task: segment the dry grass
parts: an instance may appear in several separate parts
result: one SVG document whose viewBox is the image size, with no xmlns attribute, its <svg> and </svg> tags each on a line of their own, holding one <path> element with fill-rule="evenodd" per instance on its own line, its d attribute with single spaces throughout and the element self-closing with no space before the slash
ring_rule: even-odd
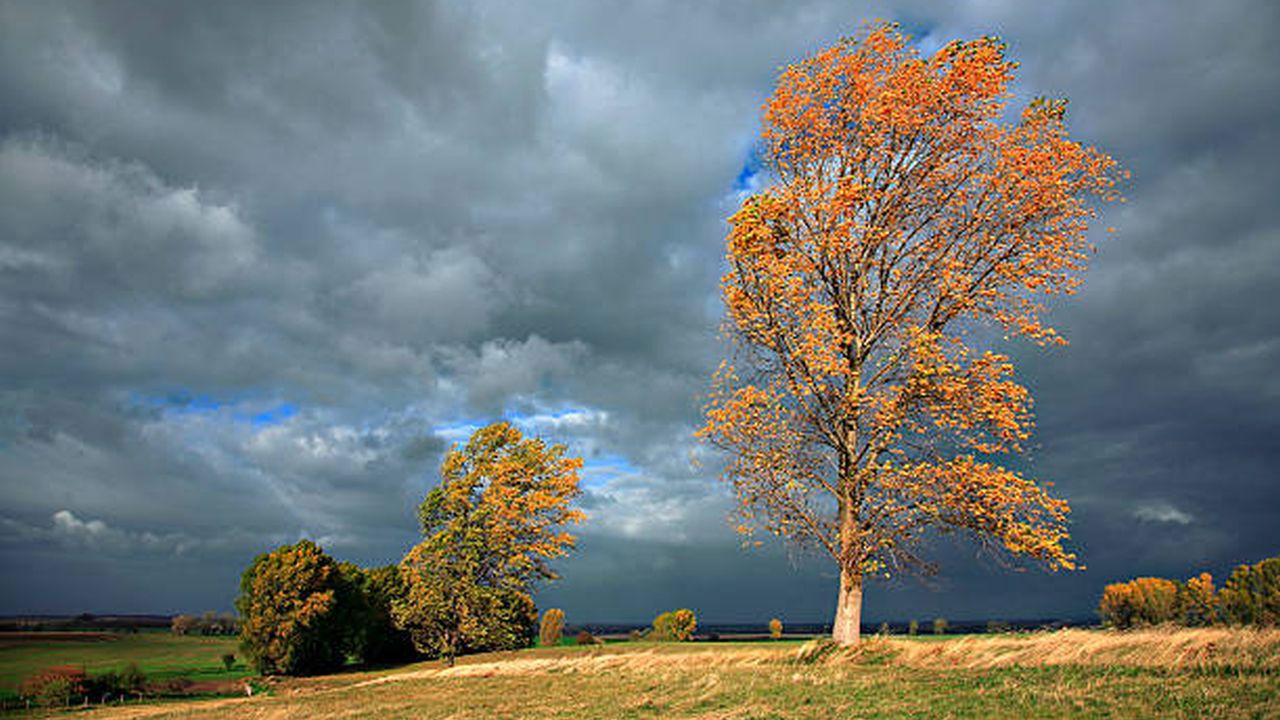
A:
<svg viewBox="0 0 1280 720">
<path fill-rule="evenodd" d="M 824 655 L 820 661 L 827 663 L 855 662 L 868 660 L 922 668 L 992 669 L 1005 667 L 1090 666 L 1156 668 L 1178 670 L 1215 670 L 1280 671 L 1280 629 L 1179 628 L 1154 628 L 1126 632 L 1072 629 L 1023 635 L 967 636 L 943 642 L 924 642 L 916 640 L 872 637 L 853 650 L 835 650 Z M 801 650 L 802 655 L 812 655 L 819 647 L 811 644 Z"/>
<path fill-rule="evenodd" d="M 777 643 L 644 645 L 548 649 L 468 657 L 452 668 L 431 662 L 372 673 L 356 673 L 282 682 L 273 696 L 89 711 L 88 715 L 109 717 L 280 718 L 720 718 L 943 717 L 1017 718 L 1028 717 L 1280 717 L 1280 631 L 1209 630 L 1158 630 L 1124 633 L 1073 630 L 1021 636 L 985 636 L 946 638 L 870 638 L 855 651 Z"/>
</svg>

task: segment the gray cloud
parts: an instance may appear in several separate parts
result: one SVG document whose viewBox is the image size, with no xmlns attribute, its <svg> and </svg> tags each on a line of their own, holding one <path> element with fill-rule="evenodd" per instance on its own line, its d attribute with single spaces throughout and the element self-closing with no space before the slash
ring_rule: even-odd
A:
<svg viewBox="0 0 1280 720">
<path fill-rule="evenodd" d="M 441 451 L 478 423 L 506 415 L 588 459 L 582 549 L 543 598 L 590 620 L 636 619 L 673 604 L 696 605 L 705 619 L 826 618 L 833 586 L 826 567 L 771 546 L 744 552 L 724 520 L 732 501 L 714 478 L 717 460 L 692 442 L 702 396 L 722 350 L 716 336 L 724 225 L 776 69 L 877 17 L 902 20 L 927 50 L 955 37 L 1001 33 L 1021 65 L 1016 93 L 1070 96 L 1072 129 L 1135 171 L 1126 205 L 1109 208 L 1099 222 L 1121 230 L 1104 239 L 1084 288 L 1053 315 L 1074 343 L 1061 351 L 1011 348 L 1038 401 L 1039 445 L 1023 465 L 1074 503 L 1076 539 L 1090 570 L 1072 575 L 1010 574 L 942 542 L 945 575 L 933 590 L 908 582 L 883 584 L 869 595 L 868 617 L 1087 614 L 1102 583 L 1132 574 L 1214 572 L 1276 552 L 1278 382 L 1280 210 L 1276 209 L 1277 10 L 1268 3 L 988 4 L 812 2 L 507 5 L 503 3 L 0 3 L 0 461 L 0 564 L 31 579 L 0 594 L 0 611 L 194 610 L 229 606 L 238 571 L 259 551 L 306 534 L 356 562 L 391 562 L 415 540 L 414 505 L 434 480 Z M 155 591 L 158 578 L 182 578 L 176 590 Z"/>
</svg>

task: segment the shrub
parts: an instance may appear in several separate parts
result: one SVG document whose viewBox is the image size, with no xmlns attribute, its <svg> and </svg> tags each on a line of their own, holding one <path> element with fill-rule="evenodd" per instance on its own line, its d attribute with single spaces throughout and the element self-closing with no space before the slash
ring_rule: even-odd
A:
<svg viewBox="0 0 1280 720">
<path fill-rule="evenodd" d="M 73 697 L 84 696 L 88 683 L 84 668 L 76 666 L 64 665 L 50 667 L 24 679 L 18 688 L 19 695 L 39 705 L 48 706 L 67 705 Z"/>
<path fill-rule="evenodd" d="M 932 622 L 932 627 L 934 635 L 942 635 L 946 633 L 948 628 L 948 621 L 944 618 L 935 618 Z"/>
<path fill-rule="evenodd" d="M 236 657 L 234 653 L 225 653 L 221 655 L 221 660 L 226 670 L 230 671 L 234 665 L 236 660 Z"/>
<path fill-rule="evenodd" d="M 878 629 L 878 635 L 883 636 L 889 636 L 891 633 L 891 628 L 888 622 L 882 622 Z"/>
<path fill-rule="evenodd" d="M 918 634 L 919 628 L 919 624 L 917 620 L 913 619 L 909 622 L 908 629 L 908 635 L 914 636 Z"/>
<path fill-rule="evenodd" d="M 648 639 L 651 631 L 648 627 L 643 629 L 634 629 L 629 632 L 629 639 L 632 641 L 642 641 Z"/>
<path fill-rule="evenodd" d="M 986 632 L 990 634 L 996 634 L 1009 632 L 1011 629 L 1010 623 L 999 620 L 988 620 L 986 627 Z"/>
<path fill-rule="evenodd" d="M 595 645 L 600 645 L 604 643 L 601 641 L 588 631 L 584 629 L 578 632 L 576 638 L 576 644 L 580 646 Z"/>
<path fill-rule="evenodd" d="M 768 624 L 768 628 L 771 639 L 776 640 L 781 639 L 783 632 L 783 623 L 777 618 L 772 618 Z"/>
<path fill-rule="evenodd" d="M 141 693 L 145 689 L 147 682 L 146 675 L 141 671 L 136 662 L 130 662 L 119 675 L 119 688 L 122 693 Z"/>
<path fill-rule="evenodd" d="M 550 608 L 543 613 L 539 630 L 539 640 L 541 645 L 545 647 L 555 646 L 559 644 L 563 634 L 564 624 L 564 614 L 562 610 L 557 608 Z"/>
<path fill-rule="evenodd" d="M 666 642 L 674 641 L 679 642 L 691 640 L 696 630 L 696 616 L 692 610 L 686 608 L 682 608 L 677 610 L 663 613 L 656 617 L 653 622 L 650 638 L 654 640 Z"/>
<path fill-rule="evenodd" d="M 1280 557 L 1273 557 L 1250 566 L 1242 564 L 1232 572 L 1219 595 L 1219 604 L 1226 620 L 1231 623 L 1273 626 L 1280 623 Z"/>
</svg>

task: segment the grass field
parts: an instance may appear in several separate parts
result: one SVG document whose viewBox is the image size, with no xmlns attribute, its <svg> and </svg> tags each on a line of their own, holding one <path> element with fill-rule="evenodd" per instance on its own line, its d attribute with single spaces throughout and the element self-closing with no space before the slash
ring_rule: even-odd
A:
<svg viewBox="0 0 1280 720">
<path fill-rule="evenodd" d="M 23 678 L 49 667 L 59 665 L 80 665 L 91 675 L 113 670 L 117 671 L 134 661 L 150 680 L 163 680 L 176 677 L 186 677 L 198 682 L 233 679 L 251 674 L 240 658 L 229 672 L 225 668 L 220 657 L 225 653 L 238 653 L 237 639 L 232 637 L 175 636 L 167 632 L 142 632 L 135 634 L 83 632 L 41 632 L 37 633 L 0 633 L 0 696 L 12 696 Z"/>
<path fill-rule="evenodd" d="M 393 669 L 280 681 L 269 696 L 177 702 L 88 710 L 87 716 L 107 718 L 273 718 L 622 718 L 1043 717 L 1280 718 L 1280 631 L 1209 630 L 1154 630 L 1126 633 L 1074 630 L 1023 635 L 934 638 L 869 638 L 854 652 L 795 642 L 654 644 L 624 643 L 593 648 L 561 647 L 467 657 L 450 669 L 432 661 Z"/>
</svg>

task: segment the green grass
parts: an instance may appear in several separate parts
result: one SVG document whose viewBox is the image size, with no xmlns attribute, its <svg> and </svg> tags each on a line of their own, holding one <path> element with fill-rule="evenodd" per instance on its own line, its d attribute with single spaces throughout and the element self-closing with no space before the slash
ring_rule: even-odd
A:
<svg viewBox="0 0 1280 720">
<path fill-rule="evenodd" d="M 162 680 L 175 677 L 188 677 L 195 681 L 236 679 L 251 674 L 239 652 L 236 637 L 175 636 L 167 632 L 142 632 L 135 634 L 111 633 L 84 633 L 77 638 L 68 633 L 51 633 L 44 637 L 37 633 L 27 634 L 0 635 L 0 695 L 12 697 L 23 678 L 57 664 L 82 666 L 92 676 L 111 670 L 118 671 L 134 661 L 150 680 Z M 226 653 L 235 653 L 238 659 L 230 671 L 225 669 L 220 656 Z"/>
</svg>

